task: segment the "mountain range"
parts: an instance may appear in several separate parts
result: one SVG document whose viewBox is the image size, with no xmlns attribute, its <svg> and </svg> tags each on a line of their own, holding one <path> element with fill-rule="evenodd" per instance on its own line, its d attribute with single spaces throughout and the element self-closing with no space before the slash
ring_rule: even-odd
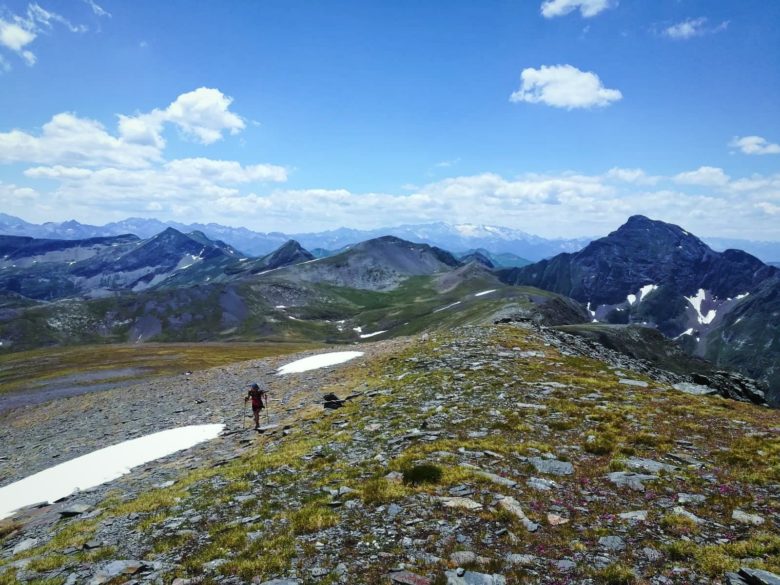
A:
<svg viewBox="0 0 780 585">
<path fill-rule="evenodd" d="M 654 356 L 690 366 L 678 355 L 679 349 L 717 365 L 740 371 L 769 384 L 769 402 L 780 403 L 780 270 L 741 250 L 716 251 L 681 227 L 633 215 L 621 228 L 575 252 L 564 252 L 538 262 L 506 269 L 496 265 L 494 253 L 475 248 L 457 256 L 442 248 L 386 235 L 366 240 L 318 258 L 295 240 L 282 241 L 276 250 L 259 257 L 244 256 L 237 247 L 197 231 L 185 233 L 171 227 L 144 239 L 131 234 L 62 240 L 0 235 L 0 343 L 11 350 L 63 343 L 225 340 L 300 340 L 342 343 L 501 320 L 530 319 L 551 326 L 568 326 L 567 331 L 600 340 L 637 357 Z M 664 334 L 653 338 L 651 329 Z"/>
<path fill-rule="evenodd" d="M 0 234 L 61 239 L 82 239 L 132 234 L 142 238 L 149 238 L 171 227 L 185 233 L 198 231 L 215 240 L 222 240 L 250 257 L 268 254 L 290 239 L 295 240 L 316 255 L 329 255 L 347 246 L 386 235 L 392 235 L 412 242 L 426 243 L 458 253 L 481 249 L 497 256 L 500 267 L 512 267 L 527 260 L 536 261 L 564 252 L 575 252 L 585 247 L 593 238 L 569 238 L 547 239 L 510 228 L 486 225 L 438 223 L 389 227 L 367 230 L 343 228 L 321 232 L 286 234 L 278 232 L 257 232 L 241 227 L 230 227 L 212 223 L 205 224 L 199 223 L 186 224 L 172 221 L 164 222 L 155 219 L 131 218 L 97 227 L 73 221 L 34 224 L 0 212 Z M 767 262 L 780 262 L 780 242 L 766 242 L 712 237 L 703 240 L 715 250 L 742 249 Z M 502 261 L 501 254 L 512 255 Z"/>
</svg>

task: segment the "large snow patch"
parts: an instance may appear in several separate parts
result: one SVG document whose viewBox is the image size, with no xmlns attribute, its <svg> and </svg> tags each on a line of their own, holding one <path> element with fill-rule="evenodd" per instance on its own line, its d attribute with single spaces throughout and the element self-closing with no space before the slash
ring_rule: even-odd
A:
<svg viewBox="0 0 780 585">
<path fill-rule="evenodd" d="M 0 519 L 7 517 L 21 508 L 42 502 L 52 502 L 69 495 L 78 490 L 84 490 L 108 482 L 128 473 L 135 467 L 191 447 L 197 444 L 217 437 L 225 426 L 221 424 L 207 424 L 182 427 L 158 432 L 101 449 L 44 470 L 0 489 Z"/>
<path fill-rule="evenodd" d="M 354 351 L 347 351 L 345 352 L 338 352 L 326 353 L 312 356 L 295 361 L 283 366 L 278 370 L 277 375 L 283 375 L 293 373 L 298 373 L 330 366 L 340 364 L 358 357 L 364 355 L 364 352 Z"/>
</svg>

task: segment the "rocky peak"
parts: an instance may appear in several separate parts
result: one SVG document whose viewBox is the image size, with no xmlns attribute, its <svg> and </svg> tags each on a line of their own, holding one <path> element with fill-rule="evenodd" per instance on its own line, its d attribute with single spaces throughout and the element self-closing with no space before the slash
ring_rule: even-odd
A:
<svg viewBox="0 0 780 585">
<path fill-rule="evenodd" d="M 263 258 L 263 269 L 268 270 L 312 260 L 316 258 L 310 252 L 305 249 L 295 240 L 288 240 L 274 252 Z"/>
</svg>

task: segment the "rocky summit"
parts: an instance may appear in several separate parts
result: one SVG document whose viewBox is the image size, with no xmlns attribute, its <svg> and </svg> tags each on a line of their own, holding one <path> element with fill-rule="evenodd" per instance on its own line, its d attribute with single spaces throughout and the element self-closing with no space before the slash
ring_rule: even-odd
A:
<svg viewBox="0 0 780 585">
<path fill-rule="evenodd" d="M 560 331 L 526 322 L 456 328 L 362 345 L 363 356 L 341 365 L 281 376 L 273 374 L 283 364 L 308 354 L 255 360 L 81 396 L 2 416 L 0 472 L 2 484 L 104 445 L 177 425 L 222 422 L 227 426 L 219 438 L 136 469 L 114 482 L 81 492 L 53 504 L 32 506 L 2 523 L 0 583 L 93 584 L 124 583 L 270 585 L 317 583 L 449 584 L 566 583 L 609 584 L 776 583 L 780 577 L 780 412 L 763 407 L 677 388 L 677 375 Z M 271 397 L 270 415 L 258 433 L 246 429 L 240 386 L 252 378 L 265 380 Z"/>
</svg>

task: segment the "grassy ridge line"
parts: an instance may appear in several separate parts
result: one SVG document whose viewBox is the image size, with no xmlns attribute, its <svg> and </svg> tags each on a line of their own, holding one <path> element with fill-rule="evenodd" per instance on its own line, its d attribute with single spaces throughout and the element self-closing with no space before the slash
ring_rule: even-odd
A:
<svg viewBox="0 0 780 585">
<path fill-rule="evenodd" d="M 127 502 L 119 494 L 103 503 L 103 515 L 96 520 L 66 523 L 57 542 L 23 554 L 46 567 L 71 567 L 72 557 L 55 552 L 65 546 L 78 546 L 93 537 L 101 519 L 138 514 L 136 526 L 149 542 L 148 559 L 176 561 L 180 567 L 169 575 L 202 577 L 205 584 L 218 582 L 203 568 L 207 562 L 227 558 L 216 570 L 226 576 L 268 579 L 289 573 L 294 565 L 300 575 L 316 565 L 332 570 L 342 561 L 355 570 L 352 582 L 377 583 L 391 566 L 409 561 L 408 551 L 376 529 L 389 523 L 380 507 L 395 502 L 421 519 L 410 527 L 389 521 L 397 531 L 423 543 L 416 546 L 444 560 L 412 562 L 412 570 L 435 577 L 450 565 L 446 555 L 462 547 L 455 541 L 438 538 L 434 526 L 459 524 L 462 533 L 469 535 L 473 552 L 494 560 L 485 568 L 503 572 L 512 583 L 529 577 L 527 569 L 505 566 L 500 560 L 506 552 L 532 554 L 544 559 L 588 558 L 599 538 L 621 528 L 615 513 L 649 507 L 648 521 L 632 528 L 629 546 L 602 571 L 582 561 L 574 574 L 559 575 L 553 566 L 544 569 L 551 579 L 591 579 L 607 583 L 633 583 L 685 566 L 701 578 L 716 578 L 743 563 L 780 571 L 780 539 L 765 527 L 741 526 L 722 544 L 713 526 L 728 524 L 731 511 L 737 508 L 758 509 L 766 518 L 777 515 L 778 503 L 767 496 L 772 483 L 780 481 L 780 442 L 772 429 L 780 426 L 780 414 L 740 403 L 684 395 L 648 380 L 649 389 L 619 385 L 615 374 L 598 361 L 561 355 L 533 333 L 515 326 L 434 335 L 402 352 L 343 370 L 340 384 L 325 389 L 342 394 L 371 388 L 379 393 L 360 398 L 328 418 L 310 410 L 290 435 L 263 438 L 256 451 L 222 467 L 190 473 L 171 488 L 150 491 Z M 662 459 L 679 440 L 693 440 L 706 470 L 683 467 L 673 473 L 661 473 L 647 493 L 616 489 L 603 478 L 607 472 L 624 469 L 629 456 Z M 535 473 L 523 458 L 548 452 L 575 465 L 574 476 L 554 479 L 562 488 L 548 495 L 500 486 L 460 463 L 465 453 L 494 452 L 498 458 L 476 459 L 485 470 L 522 482 Z M 708 523 L 701 526 L 655 505 L 656 499 L 682 491 L 706 495 L 706 502 L 691 509 Z M 442 508 L 429 499 L 463 483 L 472 486 L 481 510 L 472 513 Z M 544 525 L 538 533 L 527 534 L 514 516 L 493 505 L 494 493 L 515 496 L 531 520 Z M 203 512 L 195 534 L 172 535 L 163 525 L 188 510 Z M 388 470 L 408 474 L 423 464 L 440 470 L 433 481 L 397 483 L 386 478 Z M 661 548 L 663 560 L 642 566 L 641 577 L 632 571 L 644 546 Z M 554 527 L 545 525 L 545 511 L 552 505 L 565 507 L 570 523 Z M 322 487 L 354 489 L 341 498 L 357 505 L 331 508 Z M 395 440 L 424 424 L 440 433 L 434 440 Z M 545 406 L 545 411 L 517 408 L 517 402 L 532 402 Z M 545 357 L 501 357 L 518 349 Z M 438 394 L 458 397 L 440 400 L 441 409 L 431 407 Z M 11 570 L 0 583 L 15 583 Z M 319 582 L 336 582 L 335 572 Z M 325 554 L 315 543 L 329 543 Z M 235 522 L 244 516 L 252 520 L 245 524 Z"/>
</svg>

